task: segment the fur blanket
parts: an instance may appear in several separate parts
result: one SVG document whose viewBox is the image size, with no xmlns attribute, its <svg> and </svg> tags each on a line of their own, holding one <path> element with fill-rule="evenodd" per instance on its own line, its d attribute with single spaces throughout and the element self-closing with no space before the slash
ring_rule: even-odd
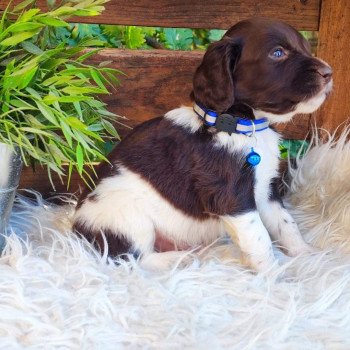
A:
<svg viewBox="0 0 350 350">
<path fill-rule="evenodd" d="M 337 144 L 331 139 L 323 144 L 317 141 L 291 172 L 291 180 L 287 197 L 288 205 L 307 240 L 319 248 L 319 253 L 290 259 L 275 249 L 280 264 L 266 274 L 255 274 L 240 266 L 236 247 L 229 241 L 217 242 L 200 253 L 188 253 L 191 262 L 189 267 L 181 267 L 181 260 L 171 271 L 164 273 L 151 273 L 141 269 L 136 261 L 116 263 L 100 256 L 87 243 L 79 240 L 69 231 L 74 202 L 61 207 L 47 204 L 38 197 L 34 202 L 19 196 L 11 220 L 12 230 L 18 234 L 10 236 L 0 259 L 0 349 L 7 349 L 260 349 L 350 349 L 350 146 L 344 133 Z"/>
</svg>

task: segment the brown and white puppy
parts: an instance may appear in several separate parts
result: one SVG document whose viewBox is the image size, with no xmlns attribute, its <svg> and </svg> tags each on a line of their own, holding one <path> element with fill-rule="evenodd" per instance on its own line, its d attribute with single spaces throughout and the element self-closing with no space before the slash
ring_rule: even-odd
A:
<svg viewBox="0 0 350 350">
<path fill-rule="evenodd" d="M 102 232 L 105 236 L 110 256 L 128 253 L 140 255 L 142 263 L 162 269 L 178 253 L 174 251 L 208 244 L 225 234 L 225 222 L 234 227 L 238 243 L 249 265 L 258 271 L 269 268 L 274 262 L 271 239 L 276 240 L 292 256 L 312 250 L 303 240 L 293 219 L 284 207 L 276 189 L 279 160 L 279 135 L 271 128 L 255 133 L 254 137 L 236 133 L 230 134 L 205 125 L 191 107 L 182 107 L 139 125 L 109 154 L 110 164 L 102 164 L 98 170 L 99 183 L 91 193 L 82 196 L 77 207 L 74 220 L 74 229 L 103 248 Z M 210 46 L 195 74 L 193 82 L 193 97 L 196 102 L 218 113 L 226 112 L 251 120 L 264 117 L 272 123 L 289 121 L 296 113 L 311 113 L 321 105 L 330 91 L 332 84 L 332 70 L 325 62 L 311 55 L 308 42 L 292 27 L 282 22 L 265 19 L 252 19 L 236 23 L 220 40 Z M 261 155 L 261 163 L 254 167 L 246 162 L 246 157 L 252 148 Z"/>
</svg>

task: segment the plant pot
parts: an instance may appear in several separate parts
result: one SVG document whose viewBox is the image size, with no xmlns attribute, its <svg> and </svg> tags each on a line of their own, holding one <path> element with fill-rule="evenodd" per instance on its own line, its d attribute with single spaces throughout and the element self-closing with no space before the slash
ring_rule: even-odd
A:
<svg viewBox="0 0 350 350">
<path fill-rule="evenodd" d="M 5 240 L 4 235 L 8 234 L 7 233 L 7 228 L 16 192 L 19 182 L 23 163 L 21 157 L 18 147 L 12 148 L 6 144 L 0 143 L 0 251 L 4 244 Z"/>
</svg>

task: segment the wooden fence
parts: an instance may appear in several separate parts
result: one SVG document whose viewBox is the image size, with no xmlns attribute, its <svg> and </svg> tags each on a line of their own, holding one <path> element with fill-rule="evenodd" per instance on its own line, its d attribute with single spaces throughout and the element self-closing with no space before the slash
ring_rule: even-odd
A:
<svg viewBox="0 0 350 350">
<path fill-rule="evenodd" d="M 314 116 L 307 115 L 296 118 L 290 123 L 279 128 L 285 137 L 295 139 L 305 138 L 310 129 L 311 120 L 316 119 L 318 126 L 333 130 L 350 116 L 350 104 L 349 87 L 350 79 L 348 57 L 350 50 L 350 0 L 344 0 L 217 0 L 143 0 L 131 2 L 119 0 L 110 0 L 101 16 L 76 18 L 72 22 L 191 28 L 226 29 L 240 20 L 255 16 L 270 17 L 286 21 L 300 30 L 311 30 L 320 32 L 317 54 L 333 66 L 335 85 L 333 95 Z M 104 49 L 91 61 L 97 64 L 106 60 L 111 61 L 111 66 L 126 73 L 118 90 L 105 99 L 110 110 L 129 119 L 129 125 L 134 126 L 143 121 L 163 114 L 167 111 L 180 105 L 190 103 L 189 96 L 194 71 L 204 52 L 192 51 L 141 50 Z M 44 169 L 37 169 L 35 174 L 29 169 L 25 169 L 21 183 L 21 187 L 36 189 L 46 194 L 52 191 Z M 76 191 L 79 182 L 78 176 L 74 175 L 71 190 Z M 57 182 L 57 191 L 65 191 L 64 186 Z M 7 1 L 0 0 L 0 9 L 6 5 Z M 39 5 L 45 8 L 45 1 L 38 0 Z"/>
</svg>

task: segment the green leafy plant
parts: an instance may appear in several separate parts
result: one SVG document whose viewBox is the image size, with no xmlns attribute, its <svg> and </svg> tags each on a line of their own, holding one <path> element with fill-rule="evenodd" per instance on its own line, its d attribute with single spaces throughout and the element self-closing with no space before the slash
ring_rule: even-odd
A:
<svg viewBox="0 0 350 350">
<path fill-rule="evenodd" d="M 206 49 L 209 44 L 221 38 L 225 32 L 224 30 L 193 29 L 173 28 L 145 27 L 114 25 L 106 25 L 73 23 L 66 27 L 57 28 L 55 34 L 55 38 L 51 38 L 57 43 L 64 41 L 68 42 L 70 46 L 76 46 L 80 40 L 93 39 L 97 39 L 102 46 L 109 47 L 135 49 L 149 49 L 153 48 L 160 49 L 183 50 Z"/>
<path fill-rule="evenodd" d="M 298 156 L 302 157 L 305 153 L 309 146 L 309 142 L 305 140 L 284 140 L 280 142 L 281 158 L 284 159 L 289 159 L 287 158 L 294 159 L 300 157 Z"/>
<path fill-rule="evenodd" d="M 10 4 L 3 13 L 0 20 L 0 142 L 14 146 L 18 145 L 25 165 L 39 163 L 46 166 L 51 179 L 52 170 L 62 177 L 68 173 L 68 183 L 74 167 L 85 181 L 91 180 L 87 166 L 93 168 L 92 162 L 104 159 L 104 140 L 119 138 L 118 134 L 111 122 L 116 120 L 116 115 L 108 111 L 105 104 L 98 99 L 95 95 L 108 94 L 108 87 L 114 88 L 118 83 L 116 76 L 120 72 L 103 65 L 97 67 L 87 64 L 86 60 L 98 50 L 85 50 L 91 46 L 100 46 L 104 44 L 95 38 L 84 37 L 72 48 L 66 39 L 57 44 L 56 38 L 58 29 L 70 27 L 66 20 L 71 16 L 98 16 L 104 8 L 105 0 L 92 0 L 63 2 L 57 7 L 53 7 L 45 13 L 38 8 L 33 7 L 34 0 L 27 0 L 12 8 Z M 68 170 L 63 166 L 68 165 Z"/>
</svg>

